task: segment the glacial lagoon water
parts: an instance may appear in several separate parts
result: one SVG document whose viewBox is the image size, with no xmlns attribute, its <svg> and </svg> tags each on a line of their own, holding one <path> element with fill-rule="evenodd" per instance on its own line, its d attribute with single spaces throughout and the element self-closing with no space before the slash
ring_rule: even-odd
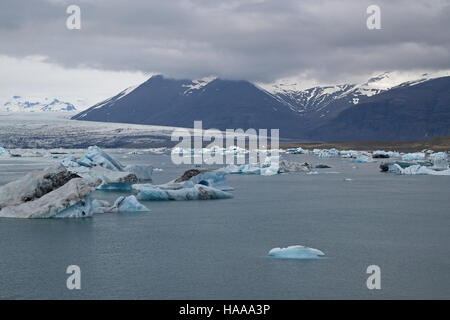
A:
<svg viewBox="0 0 450 320">
<path fill-rule="evenodd" d="M 355 164 L 346 159 L 319 159 L 313 156 L 289 155 L 290 160 L 329 164 L 332 169 L 318 169 L 319 175 L 290 174 L 267 177 L 229 175 L 226 180 L 235 188 L 233 199 L 209 201 L 161 202 L 142 202 L 152 210 L 148 213 L 113 213 L 82 219 L 21 220 L 0 218 L 0 299 L 285 299 L 377 299 L 410 298 L 415 299 L 450 298 L 450 177 L 432 176 L 400 176 L 378 172 L 378 163 Z M 127 155 L 118 151 L 114 154 L 123 163 L 153 164 L 164 171 L 154 173 L 154 183 L 163 183 L 177 177 L 191 166 L 173 166 L 168 155 Z M 42 158 L 0 159 L 0 186 L 31 170 L 43 168 L 56 161 Z M 325 252 L 326 258 L 306 261 L 273 259 L 266 256 L 271 248 L 302 244 Z M 81 290 L 67 290 L 67 265 L 78 265 L 81 269 Z M 368 265 L 378 265 L 381 269 L 381 290 L 367 290 Z M 120 194 L 95 191 L 96 198 L 113 200 Z"/>
</svg>

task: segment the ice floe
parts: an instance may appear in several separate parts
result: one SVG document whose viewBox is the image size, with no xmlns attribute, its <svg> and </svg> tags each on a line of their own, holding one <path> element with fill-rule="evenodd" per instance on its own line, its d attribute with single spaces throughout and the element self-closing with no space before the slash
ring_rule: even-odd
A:
<svg viewBox="0 0 450 320">
<path fill-rule="evenodd" d="M 269 251 L 268 256 L 273 258 L 286 259 L 317 259 L 326 255 L 323 252 L 317 249 L 307 247 L 299 245 L 291 246 L 285 248 L 274 248 Z"/>
</svg>

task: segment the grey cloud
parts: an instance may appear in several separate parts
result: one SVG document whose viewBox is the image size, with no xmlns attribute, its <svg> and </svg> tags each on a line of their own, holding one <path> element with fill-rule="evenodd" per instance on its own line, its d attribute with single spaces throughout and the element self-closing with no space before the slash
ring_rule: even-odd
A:
<svg viewBox="0 0 450 320">
<path fill-rule="evenodd" d="M 450 69 L 450 1 L 436 0 L 363 1 L 311 0 L 306 1 L 292 0 L 223 0 L 131 1 L 112 0 L 86 1 L 3 0 L 0 5 L 0 53 L 17 57 L 32 55 L 48 56 L 50 61 L 67 67 L 88 66 L 112 70 L 139 70 L 145 72 L 159 72 L 170 76 L 193 78 L 214 74 L 226 78 L 240 78 L 258 81 L 269 81 L 306 72 L 319 80 L 336 81 L 347 75 L 369 73 L 377 70 Z M 82 11 L 82 31 L 70 31 L 65 28 L 65 8 L 70 4 L 78 4 Z M 369 31 L 366 27 L 366 7 L 375 3 L 382 9 L 382 30 Z"/>
</svg>

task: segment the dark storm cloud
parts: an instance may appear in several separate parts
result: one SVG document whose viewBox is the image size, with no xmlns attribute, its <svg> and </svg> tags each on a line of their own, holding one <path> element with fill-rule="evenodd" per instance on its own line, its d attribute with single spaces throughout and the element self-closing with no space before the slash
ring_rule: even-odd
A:
<svg viewBox="0 0 450 320">
<path fill-rule="evenodd" d="M 106 0 L 89 1 L 37 0 L 32 1 L 4 0 L 0 4 L 0 53 L 16 57 L 35 55 L 48 56 L 49 61 L 70 67 L 83 66 L 116 70 L 138 70 L 146 72 L 159 72 L 170 76 L 193 78 L 214 74 L 226 78 L 242 78 L 259 81 L 268 81 L 302 73 L 321 80 L 338 80 L 344 76 L 367 73 L 377 70 L 450 69 L 450 0 L 374 0 L 370 1 L 298 0 L 223 0 L 138 1 Z M 67 16 L 65 10 L 70 3 L 81 6 L 82 30 L 66 30 L 65 23 Z M 374 3 L 381 7 L 382 30 L 368 30 L 366 26 L 366 7 Z"/>
</svg>

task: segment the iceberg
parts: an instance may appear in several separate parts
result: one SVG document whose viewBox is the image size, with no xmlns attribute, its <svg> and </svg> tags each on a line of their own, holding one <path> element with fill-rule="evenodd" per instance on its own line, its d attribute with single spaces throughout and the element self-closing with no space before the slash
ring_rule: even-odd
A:
<svg viewBox="0 0 450 320">
<path fill-rule="evenodd" d="M 298 148 L 294 148 L 288 149 L 287 148 L 286 153 L 291 154 L 307 154 L 310 152 L 307 150 L 302 149 L 304 148 L 299 147 Z"/>
<path fill-rule="evenodd" d="M 0 210 L 4 207 L 20 205 L 21 203 L 32 201 L 39 198 L 52 191 L 64 185 L 72 179 L 78 177 L 78 175 L 72 173 L 62 166 L 54 167 L 41 171 L 32 171 L 21 178 L 17 180 L 0 187 Z"/>
<path fill-rule="evenodd" d="M 149 166 L 137 165 L 129 165 L 124 168 L 124 171 L 129 172 L 135 174 L 135 175 L 140 182 L 151 182 L 152 180 L 153 166 L 147 165 Z"/>
<path fill-rule="evenodd" d="M 0 158 L 3 157 L 7 157 L 11 156 L 10 152 L 5 149 L 6 148 L 0 147 Z"/>
<path fill-rule="evenodd" d="M 124 167 L 118 161 L 96 146 L 88 146 L 88 151 L 85 155 L 81 160 L 86 162 L 86 164 L 96 165 L 114 171 L 124 171 Z"/>
<path fill-rule="evenodd" d="M 414 153 L 408 153 L 403 155 L 402 158 L 403 161 L 411 161 L 424 160 L 426 156 L 427 155 L 423 152 L 418 152 Z"/>
<path fill-rule="evenodd" d="M 100 181 L 81 179 L 83 178 L 74 178 L 62 186 L 36 199 L 24 202 L 18 205 L 3 207 L 0 211 L 0 217 L 19 218 L 62 218 L 89 217 L 94 214 L 94 206 L 92 206 L 92 201 L 89 195 L 93 192 Z"/>
<path fill-rule="evenodd" d="M 352 160 L 352 162 L 357 163 L 366 163 L 371 162 L 371 159 L 369 157 L 365 156 L 358 156 L 357 158 Z"/>
<path fill-rule="evenodd" d="M 231 164 L 221 169 L 218 169 L 226 173 L 233 174 L 248 174 L 246 175 L 253 174 L 260 175 L 261 173 L 261 169 L 260 167 L 247 164 L 245 165 L 237 165 Z"/>
<path fill-rule="evenodd" d="M 414 165 L 404 168 L 403 168 L 398 164 L 394 163 L 389 165 L 389 172 L 390 172 L 402 175 L 431 175 L 446 176 L 450 176 L 450 169 L 442 170 L 434 170 L 429 168 L 429 167 L 418 165 Z"/>
<path fill-rule="evenodd" d="M 270 250 L 268 254 L 269 257 L 281 259 L 317 259 L 323 257 L 325 254 L 321 251 L 317 249 L 307 247 L 299 245 L 291 246 L 285 248 L 275 248 Z"/>
<path fill-rule="evenodd" d="M 258 175 L 266 176 L 270 176 L 279 174 L 283 173 L 302 172 L 307 172 L 311 171 L 311 165 L 307 163 L 292 162 L 284 160 L 279 161 L 278 157 L 273 157 L 271 158 L 267 158 L 265 163 L 261 167 L 249 164 L 241 165 L 240 166 L 232 164 L 217 170 L 219 171 L 231 174 Z"/>
<path fill-rule="evenodd" d="M 228 185 L 225 178 L 226 172 L 217 171 L 199 170 L 194 169 L 187 171 L 179 178 L 169 183 L 170 184 L 176 184 L 182 183 L 182 188 L 191 187 L 198 184 L 210 187 L 224 191 L 230 191 L 234 189 Z"/>
<path fill-rule="evenodd" d="M 283 160 L 279 162 L 279 166 L 278 173 L 302 172 L 307 172 L 311 171 L 312 167 L 311 165 L 307 163 L 291 162 L 284 160 Z"/>
<path fill-rule="evenodd" d="M 137 198 L 139 200 L 155 201 L 172 200 L 199 200 L 222 199 L 232 198 L 232 195 L 226 191 L 234 190 L 227 183 L 225 178 L 226 172 L 220 171 L 216 171 L 191 169 L 184 172 L 182 176 L 163 185 L 139 184 L 132 185 L 133 190 L 138 191 Z"/>
<path fill-rule="evenodd" d="M 448 157 L 447 153 L 443 152 L 438 152 L 440 153 L 435 153 L 430 155 L 430 158 L 433 164 L 433 169 L 440 170 L 445 170 L 449 168 Z"/>
<path fill-rule="evenodd" d="M 333 149 L 325 150 L 327 149 L 321 150 L 316 150 L 316 155 L 320 158 L 330 158 L 337 157 L 339 154 L 339 150 L 332 148 Z"/>
<path fill-rule="evenodd" d="M 153 167 L 148 165 L 129 165 L 125 167 L 112 157 L 96 146 L 91 146 L 83 157 L 77 160 L 74 156 L 70 156 L 62 160 L 61 164 L 65 166 L 68 170 L 83 177 L 89 177 L 100 178 L 104 182 L 100 189 L 105 190 L 110 190 L 127 191 L 131 190 L 131 183 L 142 182 L 152 182 L 152 177 Z"/>
<path fill-rule="evenodd" d="M 149 212 L 150 210 L 139 202 L 134 195 L 133 195 L 126 197 L 122 196 L 117 199 L 112 207 L 109 212 L 115 212 L 113 211 L 122 212 Z"/>
<path fill-rule="evenodd" d="M 187 187 L 176 189 L 166 189 L 155 186 L 148 184 L 142 184 L 140 185 L 133 185 L 134 190 L 138 191 L 137 198 L 138 200 L 151 201 L 159 201 L 176 200 L 180 201 L 187 200 L 202 200 L 225 199 L 232 198 L 232 195 L 230 193 L 217 189 L 203 185 L 197 184 L 192 187 Z"/>
</svg>

